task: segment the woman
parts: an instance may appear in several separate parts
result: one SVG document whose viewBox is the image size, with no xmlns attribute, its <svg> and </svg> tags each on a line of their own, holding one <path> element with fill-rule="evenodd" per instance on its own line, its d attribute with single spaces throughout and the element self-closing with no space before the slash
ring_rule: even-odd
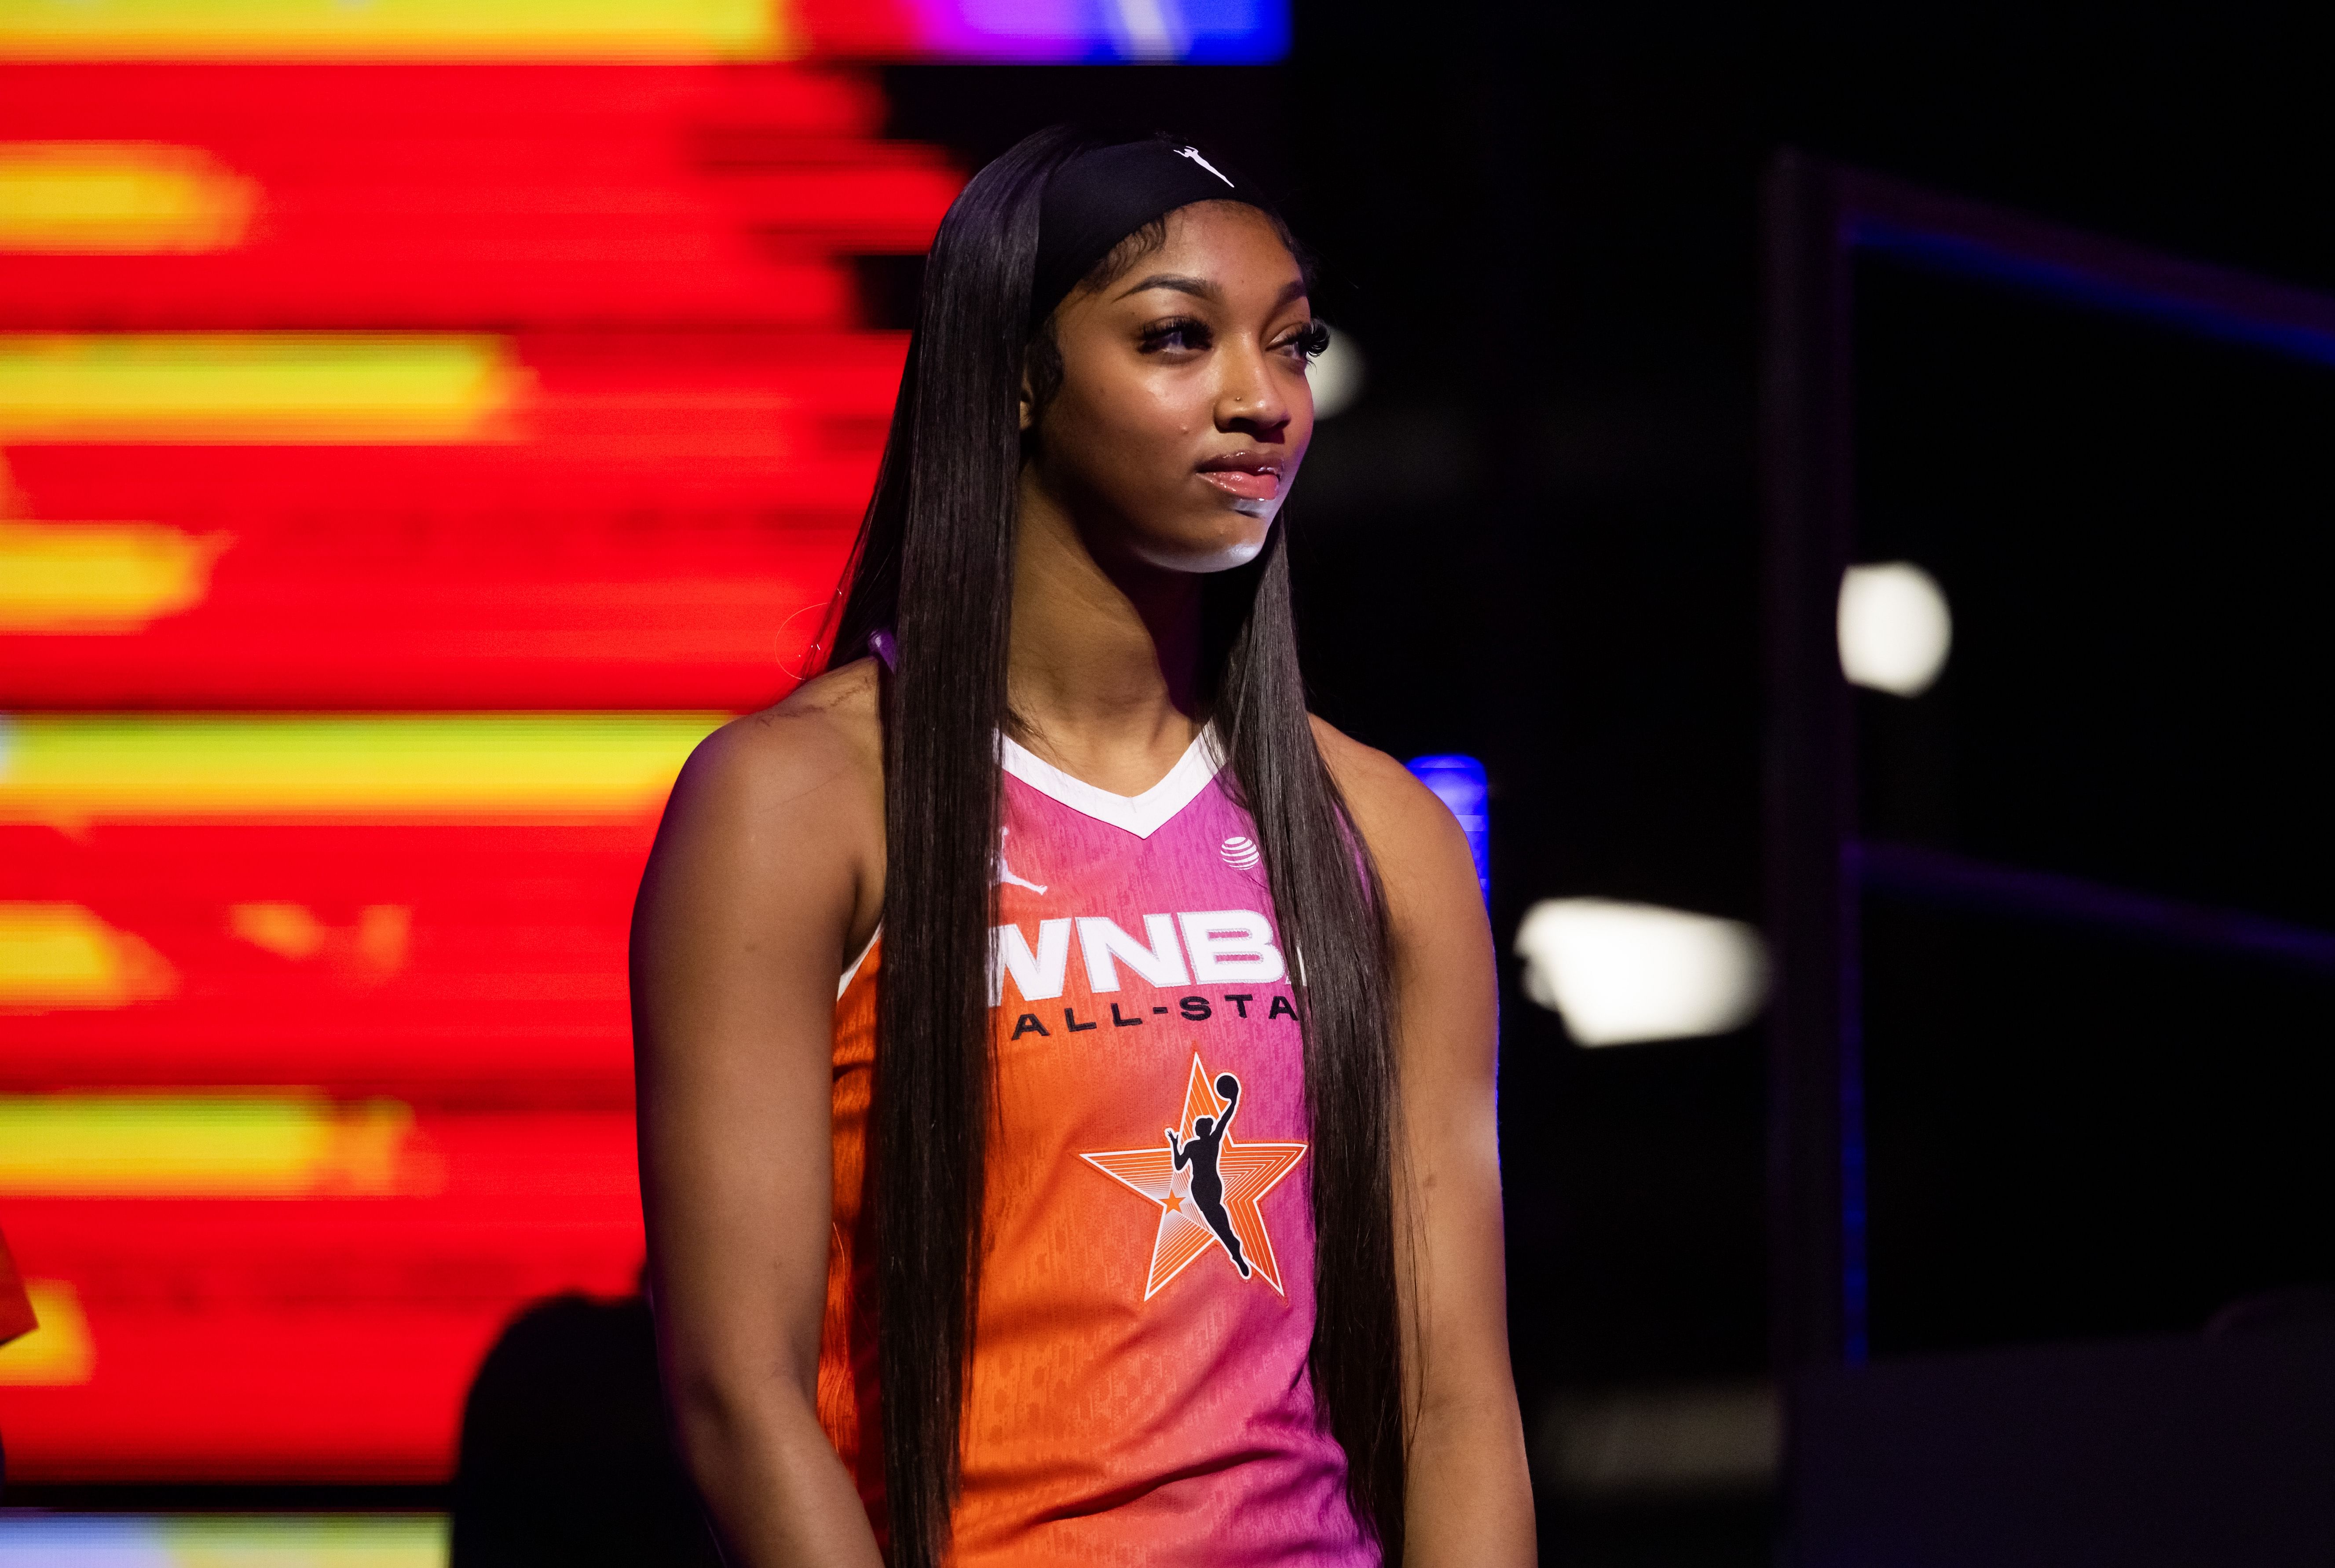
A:
<svg viewBox="0 0 2335 1568">
<path fill-rule="evenodd" d="M 848 660 L 701 746 L 676 786 L 640 896 L 633 946 L 644 1181 L 665 1369 L 686 1453 L 734 1560 L 749 1564 L 1122 1562 L 1526 1563 L 1531 1507 L 1507 1351 L 1494 1111 L 1495 983 L 1488 936 L 1466 845 L 1451 817 L 1398 765 L 1307 717 L 1295 661 L 1279 512 L 1312 432 L 1306 365 L 1322 340 L 1286 232 L 1245 185 L 1194 149 L 1158 140 L 1100 146 L 1058 131 L 1032 137 L 973 179 L 940 228 L 887 452 L 831 646 Z"/>
</svg>

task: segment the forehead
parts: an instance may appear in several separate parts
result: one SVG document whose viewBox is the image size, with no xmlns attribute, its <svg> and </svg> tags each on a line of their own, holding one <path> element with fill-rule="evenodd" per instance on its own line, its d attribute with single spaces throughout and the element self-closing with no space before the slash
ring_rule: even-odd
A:
<svg viewBox="0 0 2335 1568">
<path fill-rule="evenodd" d="M 1132 261 L 1116 283 L 1120 289 L 1151 274 L 1167 273 L 1208 280 L 1227 290 L 1252 288 L 1277 294 L 1291 282 L 1303 280 L 1302 270 L 1270 218 L 1255 208 L 1232 201 L 1208 201 L 1177 208 L 1168 216 L 1162 243 L 1158 248 Z"/>
</svg>

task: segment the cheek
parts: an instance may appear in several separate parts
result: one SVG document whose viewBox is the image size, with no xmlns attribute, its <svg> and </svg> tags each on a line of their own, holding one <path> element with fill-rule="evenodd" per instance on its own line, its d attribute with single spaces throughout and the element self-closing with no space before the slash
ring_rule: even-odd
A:
<svg viewBox="0 0 2335 1568">
<path fill-rule="evenodd" d="M 1206 416 L 1206 399 L 1196 396 L 1188 378 L 1161 376 L 1143 379 L 1136 384 L 1130 402 L 1130 422 L 1155 440 L 1190 437 Z"/>
<path fill-rule="evenodd" d="M 1081 460 L 1090 470 L 1111 474 L 1121 483 L 1153 489 L 1167 481 L 1181 482 L 1190 466 L 1192 440 L 1206 421 L 1206 410 L 1170 378 L 1130 378 L 1095 400 L 1092 420 L 1086 425 L 1095 447 Z"/>
<path fill-rule="evenodd" d="M 1068 382 L 1046 411 L 1042 430 L 1047 466 L 1058 475 L 1084 489 L 1109 489 L 1129 440 L 1135 410 L 1122 390 Z"/>
<path fill-rule="evenodd" d="M 1301 455 L 1309 444 L 1315 421 L 1313 392 L 1306 373 L 1302 371 L 1291 371 L 1288 375 L 1284 390 L 1285 403 L 1290 418 L 1284 439 L 1294 454 Z"/>
<path fill-rule="evenodd" d="M 1141 512 L 1164 504 L 1189 479 L 1197 445 L 1213 426 L 1213 406 L 1206 377 L 1100 354 L 1090 357 L 1073 351 L 1067 358 L 1063 385 L 1044 418 L 1044 440 L 1051 450 L 1051 466 L 1065 481 L 1122 510 Z"/>
</svg>

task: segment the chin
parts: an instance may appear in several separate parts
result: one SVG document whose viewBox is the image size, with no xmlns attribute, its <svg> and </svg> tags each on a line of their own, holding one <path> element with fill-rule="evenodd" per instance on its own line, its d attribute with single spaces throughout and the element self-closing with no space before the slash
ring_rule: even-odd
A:
<svg viewBox="0 0 2335 1568">
<path fill-rule="evenodd" d="M 1246 565 L 1261 553 L 1280 505 L 1278 498 L 1235 501 L 1231 508 L 1252 524 L 1226 537 L 1228 530 L 1211 530 L 1212 537 L 1206 539 L 1145 538 L 1134 541 L 1130 552 L 1148 565 L 1161 569 L 1197 575 L 1222 572 Z"/>
</svg>

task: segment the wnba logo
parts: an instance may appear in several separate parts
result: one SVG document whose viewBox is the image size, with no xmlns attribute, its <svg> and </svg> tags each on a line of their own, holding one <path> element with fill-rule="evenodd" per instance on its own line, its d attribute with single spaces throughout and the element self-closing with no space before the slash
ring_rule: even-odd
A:
<svg viewBox="0 0 2335 1568">
<path fill-rule="evenodd" d="M 1286 977 L 1285 963 L 1266 916 L 1255 911 L 1226 910 L 1143 915 L 1144 935 L 1138 939 L 1109 918 L 1091 916 L 1042 919 L 1034 947 L 1019 922 L 993 927 L 990 958 L 990 1006 L 1002 1005 L 1003 981 L 1010 975 L 1022 1000 L 1050 1001 L 1063 994 L 1074 930 L 1092 992 L 1108 993 L 1120 991 L 1122 963 L 1153 987 L 1227 983 L 1274 984 Z"/>
<path fill-rule="evenodd" d="M 1235 836 L 1226 838 L 1220 847 L 1220 855 L 1227 865 L 1236 869 L 1245 870 L 1255 867 L 1261 862 L 1261 851 L 1253 840 L 1244 836 Z"/>
</svg>

